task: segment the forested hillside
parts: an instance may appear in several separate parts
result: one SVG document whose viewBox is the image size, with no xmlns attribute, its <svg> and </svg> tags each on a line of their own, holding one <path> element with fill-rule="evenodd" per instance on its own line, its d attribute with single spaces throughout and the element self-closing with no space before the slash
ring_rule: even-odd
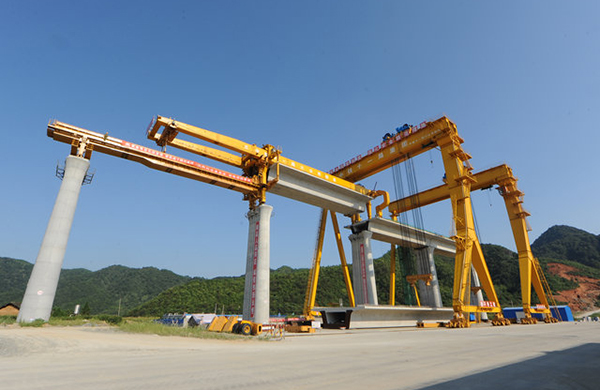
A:
<svg viewBox="0 0 600 390">
<path fill-rule="evenodd" d="M 532 245 L 532 249 L 536 256 L 540 257 L 572 261 L 596 268 L 600 269 L 600 236 L 596 236 L 583 230 L 568 226 L 560 225 L 555 225 L 542 234 Z"/>
<path fill-rule="evenodd" d="M 62 270 L 54 307 L 71 312 L 76 304 L 89 305 L 92 314 L 117 314 L 121 303 L 121 314 L 158 316 L 170 312 L 207 312 L 242 313 L 244 281 L 243 276 L 208 279 L 179 276 L 170 271 L 151 268 L 134 269 L 116 265 L 94 272 L 83 269 Z M 566 226 L 554 226 L 538 238 L 531 247 L 538 257 L 553 291 L 560 292 L 557 299 L 570 304 L 582 311 L 600 305 L 600 241 L 599 237 L 578 229 Z M 499 245 L 483 244 L 482 249 L 502 306 L 517 306 L 521 304 L 520 280 L 517 254 Z M 293 269 L 285 266 L 271 271 L 271 313 L 291 315 L 302 313 L 309 269 Z M 33 265 L 23 260 L 0 258 L 0 304 L 11 302 L 20 303 Z M 348 305 L 347 293 L 340 266 L 321 267 L 316 303 L 321 306 Z M 454 259 L 435 256 L 444 306 L 451 306 Z M 390 253 L 374 261 L 379 303 L 386 305 L 389 301 L 389 281 Z M 396 304 L 415 304 L 414 295 L 402 276 L 400 263 L 397 259 Z M 533 293 L 534 304 L 537 299 Z"/>
<path fill-rule="evenodd" d="M 131 315 L 144 315 L 157 316 L 170 312 L 215 312 L 228 314 L 242 313 L 244 277 L 196 280 L 168 290 L 149 302 L 131 311 Z M 521 304 L 519 271 L 517 254 L 501 246 L 485 244 L 482 247 L 500 302 L 506 306 L 517 306 Z M 309 270 L 283 267 L 271 272 L 271 314 L 297 314 L 302 312 Z M 343 306 L 348 304 L 347 294 L 340 266 L 321 267 L 316 301 L 316 305 L 327 306 L 338 305 L 341 299 Z M 435 260 L 444 306 L 451 306 L 454 259 L 435 256 Z M 386 305 L 389 301 L 389 279 L 390 257 L 389 252 L 374 261 L 379 303 Z M 399 274 L 396 282 L 396 304 L 417 304 L 411 289 Z M 549 275 L 548 279 L 553 291 L 574 288 L 577 284 L 557 276 Z M 542 259 L 542 267 L 546 270 L 546 264 Z M 397 262 L 396 270 L 401 269 Z"/>
<path fill-rule="evenodd" d="M 95 272 L 84 269 L 62 269 L 55 299 L 54 306 L 68 312 L 72 312 L 76 304 L 83 306 L 87 303 L 92 314 L 117 314 L 121 302 L 121 313 L 125 313 L 134 307 L 153 298 L 168 288 L 187 282 L 192 278 L 181 276 L 167 270 L 161 270 L 151 267 L 136 269 L 115 265 Z M 33 265 L 25 261 L 6 258 L 0 258 L 0 304 L 11 302 L 19 303 L 22 299 Z"/>
</svg>

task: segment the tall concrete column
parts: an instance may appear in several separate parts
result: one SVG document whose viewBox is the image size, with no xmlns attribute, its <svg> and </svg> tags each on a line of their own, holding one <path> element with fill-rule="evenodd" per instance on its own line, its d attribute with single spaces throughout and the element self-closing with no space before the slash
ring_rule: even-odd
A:
<svg viewBox="0 0 600 390">
<path fill-rule="evenodd" d="M 366 230 L 359 233 L 356 233 L 349 236 L 352 246 L 352 254 L 353 284 L 356 305 L 363 304 L 378 305 L 378 302 L 374 269 L 371 242 L 372 232 Z"/>
<path fill-rule="evenodd" d="M 248 213 L 249 225 L 247 261 L 244 296 L 243 319 L 263 324 L 269 322 L 270 299 L 270 219 L 273 207 L 268 205 L 263 204 Z"/>
<path fill-rule="evenodd" d="M 478 306 L 480 306 L 480 304 L 483 300 L 483 294 L 480 287 L 481 287 L 479 278 L 477 273 L 475 269 L 473 267 L 471 268 L 472 274 L 472 280 L 471 282 L 472 286 L 476 288 L 476 293 L 472 294 L 473 295 L 472 299 L 473 301 L 473 297 L 476 304 Z M 479 314 L 482 321 L 487 321 L 488 319 L 487 313 L 483 312 Z"/>
<path fill-rule="evenodd" d="M 438 307 L 442 307 L 442 302 L 440 289 L 434 259 L 434 247 L 428 246 L 415 251 L 417 255 L 416 267 L 419 274 L 432 274 L 432 279 L 428 287 L 425 282 L 418 280 L 418 286 L 420 302 L 423 306 Z"/>
<path fill-rule="evenodd" d="M 49 320 L 57 287 L 62 265 L 82 183 L 90 165 L 89 160 L 74 156 L 68 156 L 65 163 L 65 170 L 63 179 L 43 240 L 24 295 L 17 321 L 27 323 L 31 322 L 37 319 Z"/>
</svg>

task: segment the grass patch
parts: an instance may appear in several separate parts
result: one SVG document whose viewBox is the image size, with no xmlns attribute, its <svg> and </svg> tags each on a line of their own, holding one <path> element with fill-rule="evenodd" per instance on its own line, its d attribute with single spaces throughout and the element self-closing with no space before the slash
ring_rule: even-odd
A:
<svg viewBox="0 0 600 390">
<path fill-rule="evenodd" d="M 29 323 L 25 323 L 23 322 L 19 324 L 22 327 L 41 327 L 45 325 L 46 323 L 47 322 L 42 319 L 37 319 Z"/>
<path fill-rule="evenodd" d="M 76 326 L 93 325 L 97 326 L 106 325 L 106 322 L 98 317 L 92 317 L 74 316 L 72 317 L 51 317 L 47 324 L 54 326 Z"/>
<path fill-rule="evenodd" d="M 153 322 L 153 319 L 143 318 L 128 318 L 119 325 L 119 329 L 125 332 L 131 333 L 154 334 L 162 336 L 168 336 L 189 337 L 207 339 L 243 340 L 250 340 L 254 338 L 228 333 L 211 332 L 199 327 L 179 327 L 169 326 Z"/>
<path fill-rule="evenodd" d="M 0 316 L 0 325 L 10 325 L 16 323 L 16 316 Z"/>
</svg>

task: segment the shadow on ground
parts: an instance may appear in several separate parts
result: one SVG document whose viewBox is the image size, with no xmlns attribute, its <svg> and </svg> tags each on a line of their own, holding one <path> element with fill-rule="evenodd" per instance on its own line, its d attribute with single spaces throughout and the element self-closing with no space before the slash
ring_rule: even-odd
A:
<svg viewBox="0 0 600 390">
<path fill-rule="evenodd" d="M 461 378 L 422 388 L 427 390 L 450 389 L 479 389 L 483 388 L 494 389 L 554 389 L 558 390 L 573 389 L 588 389 L 593 390 L 600 389 L 600 343 L 590 343 L 566 350 L 550 352 L 543 356 Z"/>
</svg>

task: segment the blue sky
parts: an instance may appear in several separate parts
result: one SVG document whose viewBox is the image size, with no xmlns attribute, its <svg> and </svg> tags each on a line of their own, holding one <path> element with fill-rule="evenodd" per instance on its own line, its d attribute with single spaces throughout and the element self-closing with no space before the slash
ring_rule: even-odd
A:
<svg viewBox="0 0 600 390">
<path fill-rule="evenodd" d="M 554 224 L 566 224 L 599 234 L 597 205 L 600 132 L 596 115 L 600 110 L 600 2 L 516 1 L 501 2 L 447 1 L 250 1 L 136 1 L 2 1 L 0 6 L 3 22 L 0 26 L 0 112 L 2 116 L 2 223 L 0 227 L 0 255 L 34 261 L 61 181 L 54 177 L 55 165 L 66 157 L 70 148 L 46 137 L 46 125 L 51 118 L 147 146 L 144 130 L 153 115 L 168 116 L 249 142 L 280 146 L 285 156 L 326 171 L 377 144 L 383 134 L 404 123 L 416 123 L 445 114 L 456 123 L 476 172 L 506 162 L 518 177 L 530 218 L 532 241 Z M 97 270 L 116 263 L 132 267 L 154 266 L 193 276 L 243 275 L 247 241 L 246 205 L 236 193 L 151 170 L 141 165 L 95 153 L 90 161 L 97 174 L 92 185 L 83 187 L 63 267 Z M 267 200 L 274 208 L 271 239 L 271 266 L 310 267 L 319 209 L 272 195 Z M 501 196 L 486 190 L 472 195 L 482 240 L 515 249 Z M 441 184 L 443 170 L 436 152 L 416 158 L 419 190 Z M 448 201 L 422 210 L 426 228 L 446 235 L 451 229 L 451 209 Z M 361 183 L 395 193 L 390 170 Z M 331 232 L 327 231 L 323 265 L 340 264 Z M 375 257 L 390 249 L 387 244 L 373 244 Z"/>
</svg>

